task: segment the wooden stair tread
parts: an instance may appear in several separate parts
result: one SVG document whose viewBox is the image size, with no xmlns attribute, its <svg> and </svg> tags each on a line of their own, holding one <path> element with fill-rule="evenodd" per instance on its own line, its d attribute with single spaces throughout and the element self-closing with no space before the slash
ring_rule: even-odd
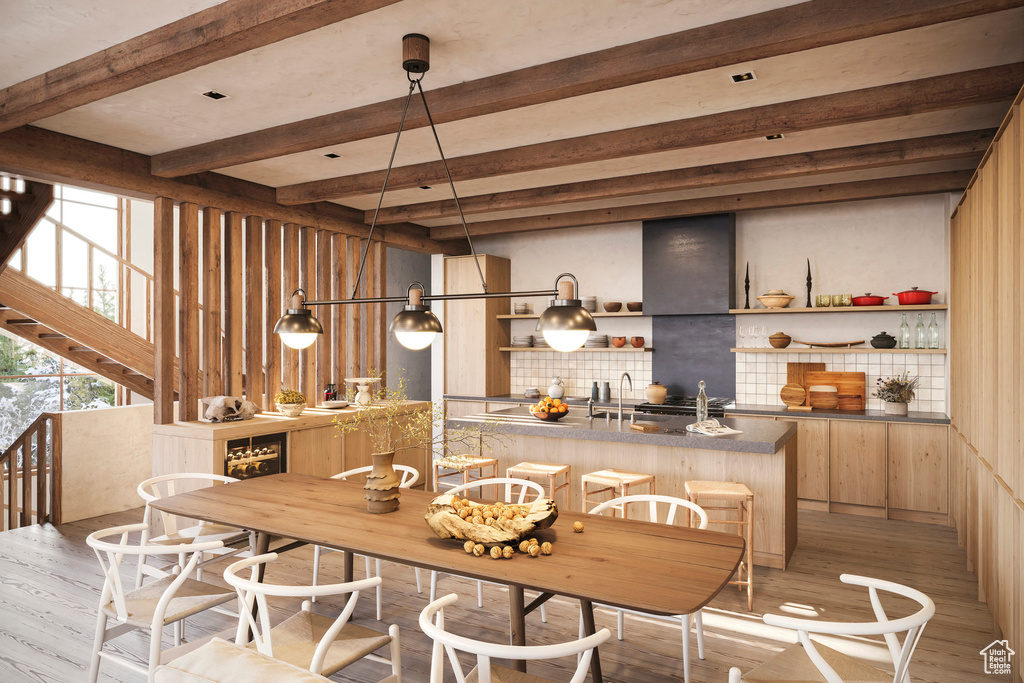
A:
<svg viewBox="0 0 1024 683">
<path fill-rule="evenodd" d="M 18 318 L 16 319 L 10 319 L 6 321 L 6 324 L 11 325 L 37 325 L 41 324 L 32 319 L 24 318 Z"/>
<path fill-rule="evenodd" d="M 66 335 L 60 333 L 52 332 L 47 333 L 43 333 L 39 334 L 39 338 L 46 339 L 67 339 Z"/>
</svg>

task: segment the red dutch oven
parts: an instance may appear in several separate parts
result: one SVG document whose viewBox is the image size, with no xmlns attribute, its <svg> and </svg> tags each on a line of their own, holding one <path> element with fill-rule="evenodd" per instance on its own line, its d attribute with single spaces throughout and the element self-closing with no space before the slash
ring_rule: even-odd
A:
<svg viewBox="0 0 1024 683">
<path fill-rule="evenodd" d="M 869 293 L 862 296 L 857 296 L 852 298 L 852 304 L 855 306 L 881 306 L 889 297 L 876 296 Z"/>
<path fill-rule="evenodd" d="M 931 303 L 932 296 L 938 292 L 919 290 L 916 286 L 911 289 L 898 293 L 893 294 L 898 297 L 899 305 L 926 305 Z"/>
</svg>

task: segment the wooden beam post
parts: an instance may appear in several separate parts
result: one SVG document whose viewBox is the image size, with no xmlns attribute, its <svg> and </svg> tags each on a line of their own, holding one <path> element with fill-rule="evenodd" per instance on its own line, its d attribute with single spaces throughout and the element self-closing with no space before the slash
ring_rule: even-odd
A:
<svg viewBox="0 0 1024 683">
<path fill-rule="evenodd" d="M 300 286 L 299 247 L 299 225 L 288 223 L 283 226 L 284 233 L 282 251 L 283 257 L 282 280 L 282 310 L 291 306 L 291 294 Z M 283 370 L 283 388 L 295 390 L 300 388 L 299 375 L 300 352 L 282 344 L 282 354 L 281 359 Z"/>
<path fill-rule="evenodd" d="M 299 260 L 300 286 L 306 293 L 306 299 L 311 300 L 315 299 L 316 285 L 316 229 L 309 227 L 304 227 L 300 229 L 299 242 Z M 317 380 L 316 373 L 316 344 L 300 351 L 299 390 L 306 396 L 308 405 L 314 405 Z M 319 318 L 320 310 L 313 310 L 313 315 Z"/>
<path fill-rule="evenodd" d="M 245 389 L 246 397 L 260 408 L 264 407 L 263 348 L 264 311 L 263 298 L 263 260 L 262 256 L 263 218 L 255 216 L 246 216 L 244 223 L 243 237 L 245 244 L 245 359 Z"/>
<path fill-rule="evenodd" d="M 223 245 L 223 281 L 225 330 L 224 343 L 224 390 L 227 395 L 240 397 L 244 394 L 243 379 L 243 349 L 244 343 L 243 316 L 243 308 L 245 297 L 243 290 L 243 215 L 236 212 L 227 212 L 225 220 L 225 227 Z"/>
<path fill-rule="evenodd" d="M 281 344 L 279 336 L 272 331 L 283 312 L 282 301 L 282 238 L 283 234 L 281 221 L 267 220 L 265 228 L 264 239 L 265 281 L 264 292 L 266 304 L 264 339 L 265 357 L 264 369 L 266 380 L 266 400 L 265 407 L 270 408 L 281 387 L 282 376 L 281 367 Z"/>
<path fill-rule="evenodd" d="M 347 329 L 347 341 L 346 345 L 347 357 L 347 377 L 360 377 L 364 376 L 363 372 L 361 346 L 362 339 L 361 314 L 361 305 L 347 305 L 345 308 L 347 315 L 346 325 Z M 348 281 L 346 285 L 347 297 L 351 296 L 358 271 L 361 252 L 361 240 L 354 237 L 348 237 L 346 250 L 349 261 Z M 365 281 L 360 286 L 360 291 L 356 293 L 356 297 L 361 297 Z"/>
<path fill-rule="evenodd" d="M 179 283 L 178 308 L 179 312 L 178 327 L 179 371 L 178 419 L 183 422 L 198 420 L 198 404 L 200 389 L 199 358 L 200 339 L 198 297 L 199 287 L 198 279 L 199 271 L 198 257 L 199 253 L 199 207 L 192 203 L 179 204 L 178 275 Z"/>
<path fill-rule="evenodd" d="M 346 389 L 344 382 L 347 367 L 346 360 L 347 346 L 346 342 L 347 320 L 347 306 L 339 305 L 332 308 L 331 314 L 332 337 L 333 341 L 331 375 L 339 385 L 340 394 L 344 395 Z M 347 298 L 349 294 L 346 290 L 347 283 L 346 276 L 347 267 L 346 236 L 335 233 L 331 235 L 331 299 L 338 299 Z"/>
<path fill-rule="evenodd" d="M 221 299 L 222 287 L 222 214 L 219 209 L 206 207 L 203 211 L 203 238 L 202 242 L 203 262 L 202 286 L 203 290 L 203 392 L 204 396 L 215 396 L 224 394 L 224 383 L 222 369 L 222 303 Z"/>
<path fill-rule="evenodd" d="M 373 340 L 372 365 L 382 378 L 381 386 L 386 386 L 387 372 L 387 330 L 389 322 L 388 315 L 388 309 L 386 304 L 373 305 Z M 387 248 L 383 243 L 374 242 L 371 248 L 371 253 L 374 261 L 373 286 L 374 297 L 387 297 L 387 279 L 386 264 Z"/>
<path fill-rule="evenodd" d="M 154 424 L 169 424 L 174 422 L 174 406 L 175 310 L 174 297 L 174 202 L 170 198 L 158 197 L 154 203 L 154 316 L 153 326 L 154 348 Z"/>
<path fill-rule="evenodd" d="M 316 394 L 311 405 L 316 405 L 326 385 L 334 381 L 331 374 L 332 368 L 332 315 L 334 306 L 319 307 L 315 313 L 321 322 L 324 331 L 316 343 L 316 373 L 317 379 Z M 316 234 L 317 246 L 316 289 L 316 299 L 329 299 L 331 294 L 331 272 L 330 233 L 320 229 Z"/>
</svg>

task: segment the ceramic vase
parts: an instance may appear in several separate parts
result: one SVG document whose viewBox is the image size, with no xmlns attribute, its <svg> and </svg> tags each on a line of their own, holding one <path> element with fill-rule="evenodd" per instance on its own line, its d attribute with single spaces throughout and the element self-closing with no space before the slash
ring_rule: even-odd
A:
<svg viewBox="0 0 1024 683">
<path fill-rule="evenodd" d="M 395 451 L 381 453 L 371 453 L 372 471 L 368 474 L 364 488 L 368 512 L 378 514 L 396 511 L 400 503 L 400 487 L 401 479 L 393 467 Z"/>
<path fill-rule="evenodd" d="M 367 384 L 357 384 L 357 392 L 355 396 L 354 401 L 357 405 L 364 406 L 370 405 L 372 401 L 372 396 L 369 390 L 371 385 Z"/>
<path fill-rule="evenodd" d="M 906 416 L 908 413 L 908 403 L 902 402 L 887 402 L 884 403 L 884 414 L 891 415 Z"/>
<path fill-rule="evenodd" d="M 655 381 L 645 388 L 645 396 L 650 404 L 663 404 L 667 396 L 667 387 Z"/>
<path fill-rule="evenodd" d="M 555 377 L 548 389 L 548 395 L 554 399 L 559 399 L 563 398 L 565 393 L 564 384 L 560 377 Z"/>
</svg>

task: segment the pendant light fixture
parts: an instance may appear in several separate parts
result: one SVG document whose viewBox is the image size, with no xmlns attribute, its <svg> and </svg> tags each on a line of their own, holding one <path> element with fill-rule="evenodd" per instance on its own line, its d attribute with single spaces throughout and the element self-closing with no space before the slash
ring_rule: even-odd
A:
<svg viewBox="0 0 1024 683">
<path fill-rule="evenodd" d="M 585 311 L 576 295 L 579 283 L 570 273 L 563 273 L 556 278 L 554 290 L 493 293 L 489 292 L 459 200 L 421 84 L 422 76 L 429 68 L 429 38 L 420 34 L 407 34 L 403 39 L 403 64 L 410 85 L 379 199 L 364 245 L 351 299 L 306 301 L 304 290 L 294 291 L 292 307 L 275 325 L 274 332 L 280 334 L 284 345 L 299 349 L 309 347 L 323 331 L 322 326 L 307 307 L 321 305 L 405 303 L 404 309 L 395 316 L 389 328 L 401 345 L 414 350 L 427 348 L 443 330 L 440 322 L 424 302 L 439 300 L 557 296 L 555 303 L 541 314 L 537 327 L 551 347 L 562 352 L 574 351 L 582 346 L 591 332 L 596 330 L 596 324 L 589 311 Z M 423 284 L 415 282 L 410 285 L 405 297 L 356 298 L 367 255 L 385 193 L 411 100 L 417 89 L 439 153 L 480 279 L 482 291 L 478 293 L 427 296 Z M 572 282 L 560 282 L 565 277 L 571 278 Z"/>
</svg>

